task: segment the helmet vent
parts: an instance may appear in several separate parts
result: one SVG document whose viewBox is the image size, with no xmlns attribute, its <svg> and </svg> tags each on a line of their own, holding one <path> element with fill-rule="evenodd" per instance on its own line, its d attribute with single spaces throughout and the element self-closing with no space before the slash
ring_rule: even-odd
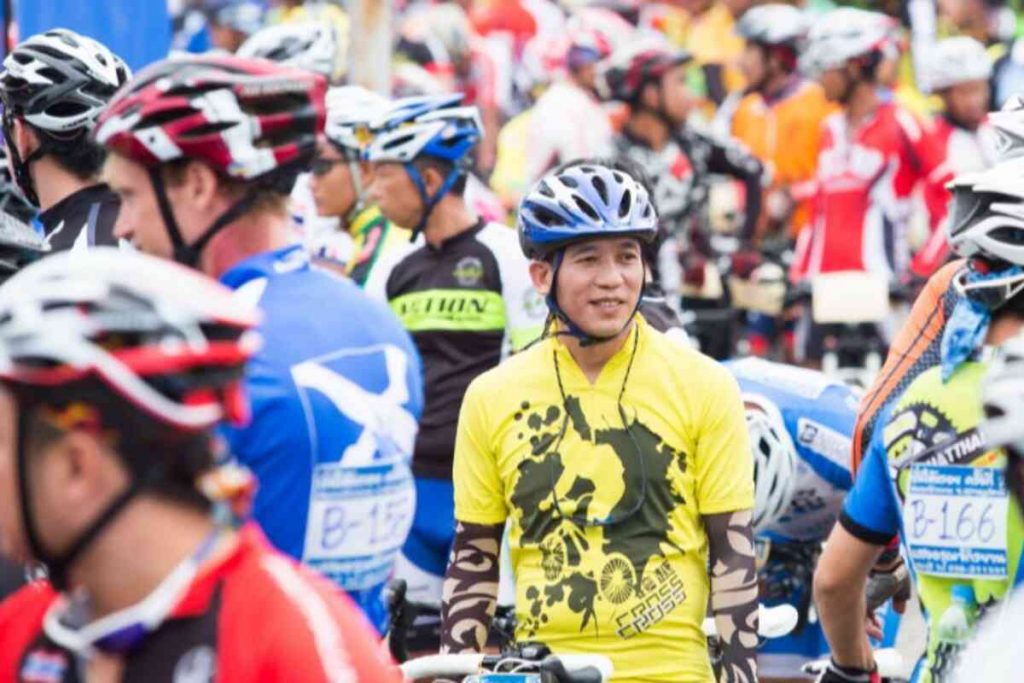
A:
<svg viewBox="0 0 1024 683">
<path fill-rule="evenodd" d="M 599 221 L 600 217 L 590 204 L 578 196 L 573 196 L 574 201 L 578 208 L 589 217 L 592 221 Z"/>
<path fill-rule="evenodd" d="M 595 190 L 601 198 L 602 203 L 607 204 L 608 202 L 608 189 L 604 180 L 600 177 L 595 175 L 591 178 L 591 183 Z"/>
</svg>

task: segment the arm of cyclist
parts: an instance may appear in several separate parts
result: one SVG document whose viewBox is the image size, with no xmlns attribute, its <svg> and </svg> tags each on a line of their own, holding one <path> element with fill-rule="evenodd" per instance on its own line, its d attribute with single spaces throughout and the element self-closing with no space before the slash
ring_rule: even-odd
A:
<svg viewBox="0 0 1024 683">
<path fill-rule="evenodd" d="M 847 531 L 840 523 L 834 529 L 819 560 L 814 579 L 815 604 L 832 653 L 832 662 L 845 669 L 869 671 L 873 668 L 873 659 L 866 631 L 867 625 L 865 589 L 871 568 L 882 551 L 882 547 L 864 542 Z"/>
<path fill-rule="evenodd" d="M 870 573 L 885 548 L 899 531 L 899 510 L 891 496 L 878 493 L 891 491 L 886 453 L 880 437 L 872 440 L 868 454 L 844 503 L 840 518 L 825 546 L 814 575 L 814 596 L 821 623 L 832 653 L 832 662 L 846 670 L 870 671 L 874 664 L 867 636 L 867 606 L 865 591 Z M 883 414 L 881 424 L 885 423 L 887 415 Z"/>
<path fill-rule="evenodd" d="M 494 432 L 484 410 L 487 392 L 480 387 L 480 377 L 467 388 L 460 411 L 453 463 L 454 500 L 457 525 L 452 554 L 443 586 L 441 651 L 452 653 L 482 651 L 497 602 L 499 567 L 498 558 L 504 524 L 508 516 L 503 486 L 496 459 L 492 439 Z"/>
<path fill-rule="evenodd" d="M 503 525 L 481 525 L 458 522 L 451 560 L 443 583 L 441 644 L 442 652 L 453 653 L 480 652 L 485 645 L 490 624 L 495 612 L 498 592 L 499 566 L 498 557 L 503 530 Z"/>
<path fill-rule="evenodd" d="M 708 536 L 711 565 L 711 605 L 717 632 L 723 648 L 722 669 L 719 680 L 730 683 L 756 682 L 756 669 L 758 610 L 758 590 L 751 510 L 741 510 L 733 512 L 706 516 L 704 521 Z"/>
<path fill-rule="evenodd" d="M 711 596 L 711 607 L 724 652 L 720 681 L 730 682 L 756 681 L 756 656 L 758 619 L 756 562 L 751 523 L 754 496 L 752 459 L 742 400 L 736 379 L 722 366 L 715 363 L 707 367 L 715 376 L 707 377 L 705 386 L 715 386 L 716 390 L 708 395 L 694 455 L 697 505 L 704 523 L 709 545 Z"/>
<path fill-rule="evenodd" d="M 741 182 L 744 187 L 746 200 L 745 215 L 741 233 L 742 239 L 749 240 L 755 236 L 762 210 L 765 168 L 761 162 L 740 145 L 734 142 L 712 139 L 708 167 L 709 172 L 729 176 Z"/>
</svg>

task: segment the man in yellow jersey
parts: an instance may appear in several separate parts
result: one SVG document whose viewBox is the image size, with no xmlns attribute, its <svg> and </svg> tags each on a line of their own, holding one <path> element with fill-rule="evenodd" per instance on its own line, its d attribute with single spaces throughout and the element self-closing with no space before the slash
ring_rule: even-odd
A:
<svg viewBox="0 0 1024 683">
<path fill-rule="evenodd" d="M 771 169 L 773 185 L 766 202 L 766 209 L 776 228 L 790 228 L 787 232 L 795 236 L 808 219 L 823 119 L 838 108 L 828 102 L 820 85 L 800 77 L 797 70 L 798 45 L 807 28 L 804 12 L 791 5 L 773 3 L 751 8 L 737 23 L 736 32 L 747 41 L 739 64 L 748 82 L 747 94 L 739 101 L 731 122 L 731 134 Z"/>
<path fill-rule="evenodd" d="M 517 639 L 545 642 L 555 653 L 601 653 L 613 660 L 616 682 L 714 682 L 702 628 L 709 597 L 724 650 L 717 681 L 756 681 L 757 593 L 751 523 L 753 468 L 738 386 L 725 369 L 710 359 L 663 336 L 636 314 L 646 273 L 640 245 L 655 238 L 658 220 L 646 190 L 632 177 L 597 163 L 581 162 L 544 177 L 522 201 L 518 222 L 520 245 L 531 260 L 530 275 L 551 311 L 549 333 L 543 340 L 472 381 L 462 404 L 454 460 L 456 539 L 444 586 L 442 646 L 451 652 L 482 649 L 496 598 L 498 548 L 507 521 L 516 593 Z"/>
<path fill-rule="evenodd" d="M 367 202 L 366 189 L 373 180 L 373 165 L 361 159 L 362 143 L 361 138 L 376 117 L 387 112 L 391 105 L 387 98 L 359 86 L 344 86 L 329 89 L 326 99 L 327 109 L 324 137 L 318 144 L 317 155 L 311 166 L 310 190 L 319 216 L 338 217 L 341 230 L 330 224 L 327 229 L 307 236 L 307 248 L 324 264 L 342 270 L 362 287 L 369 281 L 382 254 L 393 249 L 408 247 L 410 232 L 392 225 L 381 213 L 378 207 Z"/>
</svg>

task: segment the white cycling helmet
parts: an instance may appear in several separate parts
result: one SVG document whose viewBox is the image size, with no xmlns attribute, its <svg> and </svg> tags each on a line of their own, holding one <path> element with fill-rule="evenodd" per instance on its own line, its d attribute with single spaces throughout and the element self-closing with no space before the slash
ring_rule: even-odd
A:
<svg viewBox="0 0 1024 683">
<path fill-rule="evenodd" d="M 371 124 L 385 114 L 391 106 L 390 100 L 382 95 L 361 86 L 336 86 L 328 89 L 326 96 L 326 117 L 324 133 L 329 141 L 341 148 L 358 152 L 363 148 L 363 142 L 359 140 L 361 130 L 368 130 Z"/>
<path fill-rule="evenodd" d="M 1004 161 L 1018 157 L 1024 156 L 1024 94 L 1015 94 L 1006 101 L 1000 111 L 990 113 L 988 119 L 995 136 L 996 152 L 1000 161 Z"/>
<path fill-rule="evenodd" d="M 831 11 L 815 20 L 808 33 L 806 49 L 801 58 L 801 69 L 810 74 L 817 74 L 827 70 L 837 68 L 859 57 L 866 56 L 877 50 L 887 54 L 895 49 L 895 33 L 897 26 L 896 21 L 884 14 L 848 7 L 843 7 Z"/>
<path fill-rule="evenodd" d="M 345 75 L 347 68 L 348 38 L 334 23 L 326 21 L 305 22 L 280 24 L 264 28 L 247 39 L 238 49 L 237 55 L 246 58 L 260 58 L 322 74 L 331 82 L 336 82 Z"/>
<path fill-rule="evenodd" d="M 779 3 L 771 3 L 754 7 L 743 14 L 736 24 L 735 32 L 747 41 L 768 45 L 794 45 L 804 37 L 808 28 L 807 18 L 802 11 L 791 5 Z"/>
<path fill-rule="evenodd" d="M 986 418 L 979 428 L 990 448 L 1007 447 L 1014 450 L 1018 456 L 1024 456 L 1024 334 L 1020 334 L 1003 343 L 988 370 L 982 388 L 982 400 Z"/>
<path fill-rule="evenodd" d="M 797 452 L 779 411 L 772 401 L 761 396 L 744 394 L 746 421 L 754 463 L 755 495 L 753 526 L 755 533 L 762 532 L 780 519 L 788 510 L 792 500 L 796 479 Z"/>
<path fill-rule="evenodd" d="M 996 270 L 1011 266 L 1024 267 L 1024 183 L 1020 182 L 1024 174 L 1024 158 L 1017 158 L 999 164 L 985 171 L 960 176 L 948 185 L 953 195 L 946 227 L 946 234 L 951 250 L 959 256 L 971 259 L 981 257 L 989 268 Z M 990 310 L 994 310 L 1024 290 L 1024 274 L 1009 273 L 1001 277 L 993 277 L 972 281 L 965 267 L 953 282 L 960 293 L 982 303 Z"/>
<path fill-rule="evenodd" d="M 984 45 L 972 38 L 965 36 L 958 36 L 945 39 L 936 43 L 925 61 L 924 86 L 931 92 L 939 91 L 961 83 L 979 80 L 987 80 L 992 76 L 993 66 Z"/>
</svg>

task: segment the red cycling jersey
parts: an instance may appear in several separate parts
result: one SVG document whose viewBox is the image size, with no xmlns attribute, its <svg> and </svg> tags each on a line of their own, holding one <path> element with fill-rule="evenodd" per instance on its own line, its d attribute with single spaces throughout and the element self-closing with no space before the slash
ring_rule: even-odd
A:
<svg viewBox="0 0 1024 683">
<path fill-rule="evenodd" d="M 913 203 L 912 195 L 919 184 L 941 188 L 949 178 L 941 146 L 936 143 L 933 131 L 904 109 L 892 103 L 882 103 L 872 117 L 851 131 L 845 113 L 840 112 L 825 118 L 815 181 L 815 196 L 811 222 L 799 237 L 793 275 L 798 280 L 818 273 L 851 270 L 875 272 L 891 277 L 904 275 L 909 265 L 910 255 L 906 240 Z M 945 204 L 928 207 L 931 213 L 945 212 Z M 937 224 L 939 219 L 934 217 L 931 224 Z"/>
<path fill-rule="evenodd" d="M 995 133 L 987 123 L 983 123 L 977 130 L 969 130 L 955 124 L 946 116 L 936 117 L 934 129 L 936 141 L 944 155 L 945 161 L 943 169 L 946 179 L 964 174 L 981 171 L 996 164 Z M 931 238 L 915 255 L 911 265 L 911 272 L 921 278 L 927 278 L 947 260 L 949 252 L 943 224 L 949 199 L 949 193 L 944 187 L 932 184 L 925 188 L 925 199 L 933 218 Z M 941 213 L 933 212 L 935 208 L 942 209 Z"/>
<path fill-rule="evenodd" d="M 124 658 L 123 681 L 182 680 L 213 680 L 224 682 L 299 680 L 303 681 L 396 682 L 403 680 L 397 668 L 392 665 L 357 608 L 332 584 L 272 549 L 257 526 L 249 525 L 238 534 L 235 548 L 197 576 L 167 620 Z M 83 679 L 74 655 L 50 640 L 43 631 L 43 617 L 59 595 L 46 583 L 38 582 L 25 587 L 0 604 L 0 681 L 69 683 Z"/>
</svg>

